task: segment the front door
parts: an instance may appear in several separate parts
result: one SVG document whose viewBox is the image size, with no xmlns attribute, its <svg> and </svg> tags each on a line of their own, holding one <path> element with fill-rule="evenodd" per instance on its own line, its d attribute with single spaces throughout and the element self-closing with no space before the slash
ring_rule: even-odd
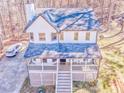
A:
<svg viewBox="0 0 124 93">
<path fill-rule="evenodd" d="M 62 71 L 70 71 L 70 64 L 68 64 L 69 62 L 68 63 L 66 59 L 60 59 L 59 70 Z"/>
<path fill-rule="evenodd" d="M 66 59 L 60 59 L 60 65 L 65 65 L 66 63 Z"/>
</svg>

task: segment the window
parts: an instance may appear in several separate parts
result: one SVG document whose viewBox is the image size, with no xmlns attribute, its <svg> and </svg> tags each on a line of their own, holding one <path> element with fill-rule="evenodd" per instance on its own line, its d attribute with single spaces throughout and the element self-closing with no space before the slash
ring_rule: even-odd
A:
<svg viewBox="0 0 124 93">
<path fill-rule="evenodd" d="M 45 33 L 39 33 L 39 39 L 43 41 L 45 41 Z"/>
<path fill-rule="evenodd" d="M 30 33 L 30 38 L 33 42 L 34 38 L 33 33 L 31 31 Z"/>
<path fill-rule="evenodd" d="M 64 40 L 64 36 L 62 32 L 60 34 L 60 40 Z"/>
<path fill-rule="evenodd" d="M 78 32 L 75 32 L 74 35 L 74 40 L 78 40 Z"/>
<path fill-rule="evenodd" d="M 52 33 L 51 35 L 51 39 L 52 41 L 57 40 L 57 33 Z"/>
<path fill-rule="evenodd" d="M 86 40 L 90 40 L 90 32 L 86 32 Z"/>
<path fill-rule="evenodd" d="M 60 59 L 60 64 L 64 64 L 62 65 L 66 64 L 66 59 Z"/>
</svg>

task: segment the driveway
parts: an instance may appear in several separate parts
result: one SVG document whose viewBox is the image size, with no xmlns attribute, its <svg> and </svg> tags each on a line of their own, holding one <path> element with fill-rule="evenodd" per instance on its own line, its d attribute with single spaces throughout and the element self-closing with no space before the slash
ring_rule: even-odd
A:
<svg viewBox="0 0 124 93">
<path fill-rule="evenodd" d="M 2 60 L 0 62 L 0 93 L 19 93 L 21 86 L 22 88 L 23 83 L 27 76 L 28 75 L 27 70 L 26 64 L 24 63 L 25 59 L 23 58 L 24 52 L 19 53 L 16 57 L 10 58 L 8 58 L 4 56 Z"/>
</svg>

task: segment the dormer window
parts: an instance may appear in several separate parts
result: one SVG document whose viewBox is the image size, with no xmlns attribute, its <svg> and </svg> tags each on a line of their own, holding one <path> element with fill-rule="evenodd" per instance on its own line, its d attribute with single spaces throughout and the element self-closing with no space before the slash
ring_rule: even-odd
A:
<svg viewBox="0 0 124 93">
<path fill-rule="evenodd" d="M 75 32 L 74 35 L 74 40 L 78 40 L 78 32 Z"/>
<path fill-rule="evenodd" d="M 39 33 L 39 38 L 41 41 L 45 41 L 46 40 L 45 35 L 45 33 Z"/>
<path fill-rule="evenodd" d="M 53 41 L 57 40 L 57 33 L 51 33 L 51 40 Z"/>
<path fill-rule="evenodd" d="M 86 32 L 86 40 L 90 40 L 90 32 Z"/>
<path fill-rule="evenodd" d="M 30 33 L 30 38 L 33 42 L 34 38 L 33 33 L 31 31 Z"/>
<path fill-rule="evenodd" d="M 64 35 L 62 31 L 60 34 L 60 40 L 64 40 Z"/>
</svg>

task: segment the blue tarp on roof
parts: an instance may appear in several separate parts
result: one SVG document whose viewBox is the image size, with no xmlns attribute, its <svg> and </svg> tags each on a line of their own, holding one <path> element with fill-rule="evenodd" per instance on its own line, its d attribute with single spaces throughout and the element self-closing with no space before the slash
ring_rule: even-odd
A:
<svg viewBox="0 0 124 93">
<path fill-rule="evenodd" d="M 46 50 L 51 51 L 55 51 L 61 53 L 71 53 L 75 52 L 73 53 L 78 52 L 80 53 L 85 51 L 85 49 L 87 49 L 89 47 L 96 46 L 96 44 L 95 43 L 91 44 L 90 43 L 88 44 L 74 43 L 76 44 L 72 43 L 62 43 L 48 44 L 34 43 L 29 43 L 29 45 L 25 53 L 24 57 L 27 58 L 35 56 L 40 55 Z"/>
<path fill-rule="evenodd" d="M 95 18 L 94 11 L 91 9 L 48 9 L 46 10 L 42 13 L 42 16 L 50 23 L 57 28 L 58 31 L 65 30 L 85 30 L 83 29 L 87 30 L 98 29 L 100 25 L 99 21 Z"/>
<path fill-rule="evenodd" d="M 37 15 L 39 16 L 34 16 L 32 20 L 29 22 L 25 28 L 25 30 L 30 26 L 31 26 L 32 23 L 40 16 L 44 17 L 49 23 L 57 29 L 57 31 L 66 30 L 75 30 L 73 31 L 77 30 L 75 31 L 82 30 L 94 30 L 99 29 L 100 25 L 101 25 L 99 21 L 99 20 L 96 19 L 94 11 L 91 9 L 75 9 L 77 8 L 73 9 L 74 8 L 67 9 L 61 8 L 59 9 L 53 8 L 49 9 L 46 9 L 39 14 Z"/>
</svg>

